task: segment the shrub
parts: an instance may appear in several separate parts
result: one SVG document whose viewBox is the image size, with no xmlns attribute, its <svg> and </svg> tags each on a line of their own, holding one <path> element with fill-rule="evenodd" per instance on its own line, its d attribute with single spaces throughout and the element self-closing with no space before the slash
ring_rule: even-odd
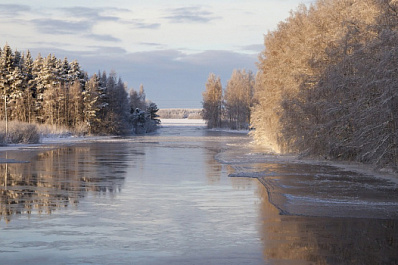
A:
<svg viewBox="0 0 398 265">
<path fill-rule="evenodd" d="M 2 144 L 11 143 L 16 144 L 21 143 L 30 144 L 39 143 L 40 139 L 40 134 L 38 133 L 37 126 L 33 124 L 26 123 L 17 121 L 12 121 L 8 123 L 8 134 L 6 135 L 5 125 L 4 121 L 0 126 L 0 141 Z"/>
</svg>

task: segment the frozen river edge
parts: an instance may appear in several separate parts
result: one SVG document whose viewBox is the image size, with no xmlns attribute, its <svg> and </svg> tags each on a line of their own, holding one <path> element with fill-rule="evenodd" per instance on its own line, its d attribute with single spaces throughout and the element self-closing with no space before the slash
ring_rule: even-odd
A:
<svg viewBox="0 0 398 265">
<path fill-rule="evenodd" d="M 367 218 L 398 219 L 398 199 L 397 195 L 398 185 L 397 175 L 389 172 L 375 172 L 371 166 L 356 163 L 340 162 L 300 158 L 292 155 L 275 155 L 251 144 L 248 148 L 243 149 L 230 146 L 224 151 L 217 154 L 214 158 L 222 164 L 230 164 L 236 172 L 230 174 L 230 177 L 243 177 L 256 178 L 267 188 L 269 201 L 283 214 L 288 215 Z M 115 136 L 59 137 L 43 137 L 41 144 L 19 144 L 0 147 L 0 152 L 16 150 L 23 151 L 55 149 L 63 146 L 93 142 L 109 142 L 120 138 Z M 162 126 L 192 126 L 205 127 L 204 120 L 175 120 L 171 119 L 162 121 Z M 29 161 L 22 161 L 0 157 L 0 164 L 9 163 L 29 163 Z M 233 153 L 233 161 L 228 161 L 228 152 Z M 225 129 L 225 133 L 236 133 L 243 134 L 248 132 L 232 132 Z M 219 132 L 223 130 L 214 130 Z"/>
<path fill-rule="evenodd" d="M 251 138 L 246 135 L 206 129 L 204 123 L 187 127 L 167 125 L 157 133 L 145 136 L 56 139 L 34 146 L 13 146 L 14 150 L 0 153 L 3 158 L 14 159 L 12 164 L 2 165 L 3 202 L 7 205 L 0 228 L 2 235 L 2 261 L 8 264 L 129 264 L 198 264 L 392 264 L 397 258 L 398 218 L 388 213 L 394 213 L 397 202 L 395 182 L 372 173 L 367 174 L 354 170 L 355 166 L 335 166 L 330 162 L 300 159 L 294 156 L 275 155 L 250 143 Z M 14 164 L 27 160 L 30 164 Z"/>
</svg>

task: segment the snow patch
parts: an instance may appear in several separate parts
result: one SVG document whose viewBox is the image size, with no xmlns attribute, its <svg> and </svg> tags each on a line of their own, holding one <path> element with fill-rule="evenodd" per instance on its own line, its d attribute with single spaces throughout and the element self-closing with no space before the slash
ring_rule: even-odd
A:
<svg viewBox="0 0 398 265">
<path fill-rule="evenodd" d="M 201 119 L 162 119 L 161 121 L 161 125 L 162 127 L 177 126 L 206 126 L 206 121 Z"/>
</svg>

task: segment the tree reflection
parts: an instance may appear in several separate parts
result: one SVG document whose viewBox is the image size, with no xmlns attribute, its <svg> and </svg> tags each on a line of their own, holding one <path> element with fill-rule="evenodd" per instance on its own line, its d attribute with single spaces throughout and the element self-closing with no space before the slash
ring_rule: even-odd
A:
<svg viewBox="0 0 398 265">
<path fill-rule="evenodd" d="M 35 153 L 31 158 L 29 163 L 0 164 L 0 171 L 0 193 L 0 217 L 9 222 L 13 216 L 33 213 L 44 214 L 51 214 L 54 210 L 72 205 L 77 205 L 80 199 L 84 197 L 90 192 L 112 195 L 120 191 L 125 179 L 126 157 L 123 145 L 111 149 L 105 144 L 96 145 L 65 147 Z"/>
<path fill-rule="evenodd" d="M 206 172 L 207 179 L 210 185 L 211 184 L 216 184 L 220 182 L 222 168 L 222 164 L 221 164 L 217 161 L 214 158 L 215 152 L 210 151 L 205 149 L 205 163 L 204 167 Z"/>
<path fill-rule="evenodd" d="M 398 264 L 398 220 L 389 220 L 354 218 L 336 218 L 314 217 L 280 215 L 278 210 L 268 200 L 268 193 L 264 186 L 259 184 L 259 194 L 262 199 L 261 207 L 262 231 L 262 238 L 264 245 L 264 255 L 266 260 L 272 260 L 277 264 L 284 264 L 287 262 L 294 264 L 310 263 L 311 264 Z"/>
</svg>

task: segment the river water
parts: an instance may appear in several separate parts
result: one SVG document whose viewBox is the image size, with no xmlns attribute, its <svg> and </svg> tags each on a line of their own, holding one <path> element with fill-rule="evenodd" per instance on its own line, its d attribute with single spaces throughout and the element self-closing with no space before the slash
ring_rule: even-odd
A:
<svg viewBox="0 0 398 265">
<path fill-rule="evenodd" d="M 9 161 L 0 165 L 0 264 L 392 264 L 398 264 L 398 185 L 394 179 L 372 176 L 320 163 L 308 163 L 270 154 L 265 150 L 258 150 L 251 146 L 248 135 L 206 130 L 203 124 L 166 124 L 157 134 L 122 138 L 108 138 L 63 145 L 41 145 L 0 152 L 0 157 Z"/>
</svg>

